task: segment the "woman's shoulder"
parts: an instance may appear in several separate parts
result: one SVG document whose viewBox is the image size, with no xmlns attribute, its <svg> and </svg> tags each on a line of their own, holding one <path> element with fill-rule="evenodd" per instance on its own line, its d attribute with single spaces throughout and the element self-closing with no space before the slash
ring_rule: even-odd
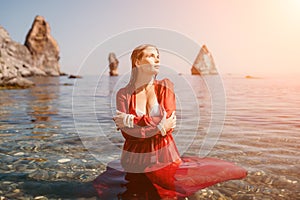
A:
<svg viewBox="0 0 300 200">
<path fill-rule="evenodd" d="M 157 84 L 162 85 L 160 86 L 166 87 L 172 89 L 173 89 L 174 85 L 174 84 L 170 79 L 166 78 L 165 78 L 161 80 L 157 80 Z"/>
<path fill-rule="evenodd" d="M 131 95 L 132 92 L 131 91 L 129 87 L 127 86 L 124 87 L 119 89 L 117 93 L 117 96 L 124 96 Z"/>
</svg>

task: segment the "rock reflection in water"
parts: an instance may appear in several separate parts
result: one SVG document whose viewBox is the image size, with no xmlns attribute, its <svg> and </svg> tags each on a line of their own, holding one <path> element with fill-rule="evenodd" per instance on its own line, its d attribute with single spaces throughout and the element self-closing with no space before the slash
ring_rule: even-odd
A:
<svg viewBox="0 0 300 200">
<path fill-rule="evenodd" d="M 27 112 L 31 119 L 33 125 L 32 129 L 32 135 L 30 137 L 37 139 L 39 138 L 44 139 L 50 137 L 54 134 L 53 129 L 58 129 L 60 126 L 59 122 L 54 121 L 51 116 L 55 116 L 58 112 L 57 105 L 56 101 L 59 96 L 60 89 L 59 78 L 57 77 L 37 77 L 33 79 L 37 86 L 29 89 L 30 97 L 32 98 L 28 102 L 28 108 Z"/>
</svg>

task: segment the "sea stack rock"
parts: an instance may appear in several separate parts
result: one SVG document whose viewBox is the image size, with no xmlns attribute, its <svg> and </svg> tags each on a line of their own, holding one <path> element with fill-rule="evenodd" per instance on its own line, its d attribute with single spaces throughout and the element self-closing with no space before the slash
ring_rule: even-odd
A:
<svg viewBox="0 0 300 200">
<path fill-rule="evenodd" d="M 110 76 L 118 76 L 118 66 L 119 62 L 115 54 L 116 53 L 109 53 L 108 60 L 109 60 Z"/>
<path fill-rule="evenodd" d="M 191 69 L 192 76 L 193 75 L 202 75 L 217 74 L 217 71 L 214 60 L 211 54 L 205 45 L 203 45 L 200 50 L 195 60 Z"/>
<path fill-rule="evenodd" d="M 49 25 L 42 16 L 36 16 L 33 23 L 31 28 L 28 33 L 26 37 L 25 45 L 30 52 L 32 56 L 33 66 L 34 66 L 43 71 L 49 76 L 60 76 L 59 55 L 59 48 L 57 43 L 51 35 L 50 32 L 50 27 Z"/>
</svg>

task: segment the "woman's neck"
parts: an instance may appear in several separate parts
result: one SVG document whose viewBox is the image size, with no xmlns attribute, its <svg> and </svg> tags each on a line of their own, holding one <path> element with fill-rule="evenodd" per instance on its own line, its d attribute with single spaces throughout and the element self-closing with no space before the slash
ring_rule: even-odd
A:
<svg viewBox="0 0 300 200">
<path fill-rule="evenodd" d="M 147 76 L 140 77 L 142 76 L 138 76 L 135 83 L 135 89 L 141 91 L 139 90 L 144 90 L 144 89 L 146 90 L 152 86 L 154 81 L 154 77 L 153 76 L 149 76 L 145 77 Z"/>
</svg>

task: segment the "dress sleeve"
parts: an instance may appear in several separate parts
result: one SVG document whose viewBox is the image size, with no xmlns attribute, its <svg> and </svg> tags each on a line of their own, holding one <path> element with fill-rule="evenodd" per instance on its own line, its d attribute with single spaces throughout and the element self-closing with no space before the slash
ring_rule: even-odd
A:
<svg viewBox="0 0 300 200">
<path fill-rule="evenodd" d="M 121 129 L 122 133 L 126 135 L 129 135 L 133 137 L 140 138 L 146 138 L 151 137 L 157 134 L 159 134 L 160 130 L 158 128 L 156 124 L 152 123 L 147 123 L 147 125 L 145 126 L 141 126 L 136 123 L 139 121 L 136 116 L 134 119 L 134 126 L 135 127 L 131 128 L 126 127 Z M 125 95 L 123 90 L 122 89 L 118 91 L 116 101 L 116 106 L 119 111 L 129 114 L 129 101 L 125 92 Z"/>
<path fill-rule="evenodd" d="M 167 112 L 167 116 L 165 117 L 169 118 L 172 114 L 172 112 L 176 110 L 176 97 L 174 91 L 174 84 L 170 80 L 166 78 L 167 79 L 163 79 L 161 83 L 161 89 L 162 87 L 160 94 L 162 103 L 166 112 Z M 171 134 L 172 133 L 174 129 L 172 127 L 168 132 L 167 130 L 167 134 Z"/>
<path fill-rule="evenodd" d="M 172 112 L 176 110 L 176 99 L 174 91 L 174 84 L 168 79 L 164 79 L 163 81 L 163 85 L 164 91 L 163 89 L 162 99 L 165 111 L 167 112 L 167 119 L 172 113 Z"/>
</svg>

